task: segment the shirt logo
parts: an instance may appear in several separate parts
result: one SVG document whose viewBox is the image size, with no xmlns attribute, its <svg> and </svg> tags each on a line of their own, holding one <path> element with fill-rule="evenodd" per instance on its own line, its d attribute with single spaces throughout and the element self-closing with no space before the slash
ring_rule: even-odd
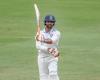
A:
<svg viewBox="0 0 100 80">
<path fill-rule="evenodd" d="M 50 16 L 50 20 L 54 19 L 52 18 L 54 17 Z"/>
<path fill-rule="evenodd" d="M 52 35 L 54 34 L 50 34 L 50 37 L 54 36 Z"/>
</svg>

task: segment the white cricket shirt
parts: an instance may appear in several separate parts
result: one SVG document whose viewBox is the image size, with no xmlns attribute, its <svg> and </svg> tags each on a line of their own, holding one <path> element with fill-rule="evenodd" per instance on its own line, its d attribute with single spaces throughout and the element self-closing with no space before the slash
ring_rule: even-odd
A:
<svg viewBox="0 0 100 80">
<path fill-rule="evenodd" d="M 58 29 L 53 28 L 48 32 L 46 32 L 44 28 L 41 32 L 42 37 L 44 37 L 44 39 L 50 39 L 54 42 L 51 44 L 44 43 L 42 42 L 36 41 L 36 48 L 38 49 L 38 53 L 39 55 L 44 57 L 49 56 L 52 54 L 48 53 L 47 49 L 50 48 L 58 48 L 58 45 L 60 37 L 60 31 L 56 30 Z"/>
</svg>

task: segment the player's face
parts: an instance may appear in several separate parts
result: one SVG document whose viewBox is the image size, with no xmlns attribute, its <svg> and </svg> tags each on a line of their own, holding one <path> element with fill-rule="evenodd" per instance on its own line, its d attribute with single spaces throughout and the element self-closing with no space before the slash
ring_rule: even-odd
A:
<svg viewBox="0 0 100 80">
<path fill-rule="evenodd" d="M 46 27 L 50 29 L 54 26 L 54 22 L 52 21 L 46 21 Z"/>
</svg>

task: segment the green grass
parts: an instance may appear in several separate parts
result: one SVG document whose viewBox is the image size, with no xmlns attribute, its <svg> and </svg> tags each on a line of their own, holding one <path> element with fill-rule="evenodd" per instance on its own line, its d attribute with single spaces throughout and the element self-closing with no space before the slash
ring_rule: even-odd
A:
<svg viewBox="0 0 100 80">
<path fill-rule="evenodd" d="M 100 57 L 99 59 L 100 53 L 100 25 L 100 15 L 99 17 L 100 11 L 100 1 L 98 0 L 48 0 L 38 0 L 36 1 L 40 9 L 41 15 L 43 20 L 45 15 L 50 13 L 51 14 L 55 15 L 57 21 L 56 24 L 57 28 L 61 31 L 61 35 L 62 35 L 60 43 L 60 51 L 61 53 L 59 61 L 59 75 L 61 79 L 62 80 L 100 80 Z M 33 7 L 33 1 L 31 0 L 4 0 L 0 0 L 0 80 L 37 80 L 39 79 L 38 75 L 37 60 L 37 53 L 36 51 L 34 38 L 36 27 L 35 13 Z M 40 23 L 43 25 L 43 22 Z"/>
</svg>

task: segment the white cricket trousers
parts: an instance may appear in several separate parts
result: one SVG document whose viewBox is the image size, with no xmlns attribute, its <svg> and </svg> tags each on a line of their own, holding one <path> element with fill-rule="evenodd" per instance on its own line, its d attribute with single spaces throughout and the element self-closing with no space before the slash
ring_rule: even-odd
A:
<svg viewBox="0 0 100 80">
<path fill-rule="evenodd" d="M 50 57 L 41 57 L 39 54 L 38 59 L 38 66 L 39 70 L 40 80 L 59 80 L 58 74 L 57 71 L 57 66 L 58 58 Z"/>
</svg>

